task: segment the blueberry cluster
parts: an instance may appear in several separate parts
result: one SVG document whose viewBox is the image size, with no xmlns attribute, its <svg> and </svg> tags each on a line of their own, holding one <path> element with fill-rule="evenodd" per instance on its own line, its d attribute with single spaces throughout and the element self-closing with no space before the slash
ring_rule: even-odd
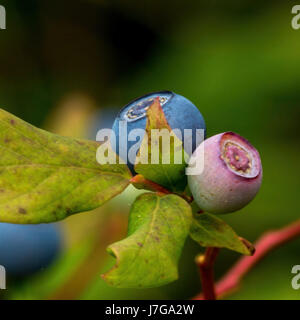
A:
<svg viewBox="0 0 300 320">
<path fill-rule="evenodd" d="M 179 129 L 182 134 L 185 129 L 193 129 L 192 150 L 193 153 L 188 167 L 192 168 L 196 160 L 203 169 L 199 174 L 188 175 L 188 179 L 189 187 L 198 206 L 203 210 L 213 213 L 226 213 L 235 211 L 240 209 L 250 202 L 254 197 L 260 188 L 262 177 L 262 169 L 260 157 L 258 151 L 245 139 L 236 133 L 230 132 L 222 133 L 211 137 L 197 144 L 194 136 L 196 129 L 203 129 L 206 135 L 206 127 L 204 119 L 198 108 L 190 101 L 185 97 L 169 91 L 162 91 L 145 95 L 129 103 L 120 111 L 113 124 L 113 128 L 116 138 L 116 142 L 113 146 L 117 154 L 122 155 L 126 154 L 137 141 L 130 141 L 124 146 L 120 144 L 119 126 L 121 121 L 126 121 L 127 127 L 127 134 L 134 129 L 146 129 L 147 111 L 154 101 L 155 98 L 158 98 L 163 110 L 166 119 L 171 129 Z M 129 162 L 128 158 L 126 160 L 131 171 L 135 175 L 134 164 Z M 140 138 L 139 147 L 142 141 Z"/>
</svg>

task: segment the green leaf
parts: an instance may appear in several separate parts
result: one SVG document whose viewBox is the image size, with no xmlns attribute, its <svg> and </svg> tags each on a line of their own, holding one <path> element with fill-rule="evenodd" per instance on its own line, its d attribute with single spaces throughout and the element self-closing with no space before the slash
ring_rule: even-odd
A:
<svg viewBox="0 0 300 320">
<path fill-rule="evenodd" d="M 96 151 L 100 144 L 96 142 L 63 137 L 38 129 L 0 108 L 0 147 L 1 151 L 0 164 L 0 221 L 14 223 L 42 223 L 60 220 L 72 214 L 93 209 L 99 206 L 125 189 L 129 183 L 131 176 L 125 165 L 113 164 L 100 165 L 96 160 Z"/>
<path fill-rule="evenodd" d="M 186 164 L 184 158 L 186 157 L 182 142 L 171 129 L 166 119 L 162 108 L 157 98 L 147 111 L 147 117 L 146 132 L 137 156 L 140 161 L 135 164 L 135 171 L 143 176 L 147 179 L 152 181 L 172 191 L 177 192 L 182 191 L 185 189 L 187 182 L 185 171 Z M 165 145 L 170 146 L 170 148 L 163 148 L 161 143 L 156 143 L 159 141 L 152 138 L 151 133 L 153 129 L 164 130 L 168 134 L 164 137 L 170 136 L 170 143 Z M 151 160 L 152 155 L 158 150 L 158 164 L 154 164 Z M 155 149 L 151 149 L 152 139 Z M 163 159 L 169 160 L 169 163 L 164 163 Z"/>
<path fill-rule="evenodd" d="M 131 208 L 129 223 L 128 238 L 113 244 L 108 247 L 108 252 L 117 259 L 116 266 L 106 273 L 103 277 L 110 285 L 122 288 L 146 288 L 164 285 L 178 278 L 178 269 L 177 265 L 185 240 L 188 234 L 192 217 L 191 208 L 185 200 L 175 195 L 166 195 L 162 196 L 152 193 L 145 193 L 138 197 Z"/>
<path fill-rule="evenodd" d="M 243 239 L 238 236 L 231 227 L 222 220 L 218 218 L 211 214 L 206 213 L 194 214 L 193 221 L 191 227 L 190 234 L 191 238 L 204 247 L 214 247 L 225 248 L 247 255 L 252 255 L 254 248 L 250 243 Z"/>
</svg>

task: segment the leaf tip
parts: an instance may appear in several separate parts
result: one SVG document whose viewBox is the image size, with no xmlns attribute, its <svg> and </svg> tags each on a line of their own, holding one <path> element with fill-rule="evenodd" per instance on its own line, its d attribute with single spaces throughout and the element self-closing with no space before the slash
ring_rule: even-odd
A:
<svg viewBox="0 0 300 320">
<path fill-rule="evenodd" d="M 240 237 L 239 238 L 239 239 L 243 244 L 246 248 L 248 252 L 248 255 L 252 256 L 254 255 L 256 250 L 253 244 L 244 238 Z"/>
</svg>

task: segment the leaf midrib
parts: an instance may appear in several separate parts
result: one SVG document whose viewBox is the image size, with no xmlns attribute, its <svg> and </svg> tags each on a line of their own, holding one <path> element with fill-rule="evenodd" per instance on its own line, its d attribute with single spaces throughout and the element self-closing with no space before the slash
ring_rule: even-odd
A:
<svg viewBox="0 0 300 320">
<path fill-rule="evenodd" d="M 108 171 L 102 171 L 101 169 L 85 167 L 76 166 L 70 165 L 71 166 L 61 165 L 50 164 L 36 163 L 32 163 L 30 164 L 10 165 L 0 165 L 0 168 L 4 168 L 27 167 L 32 167 L 36 166 L 39 167 L 60 168 L 81 170 L 85 170 L 94 171 L 98 173 L 110 175 L 115 175 L 124 176 L 120 173 L 119 173 Z"/>
</svg>

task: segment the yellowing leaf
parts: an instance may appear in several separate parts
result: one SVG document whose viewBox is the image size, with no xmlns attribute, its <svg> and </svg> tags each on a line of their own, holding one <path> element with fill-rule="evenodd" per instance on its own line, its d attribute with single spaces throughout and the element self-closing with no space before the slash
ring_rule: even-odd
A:
<svg viewBox="0 0 300 320">
<path fill-rule="evenodd" d="M 145 193 L 137 198 L 132 207 L 130 214 L 128 234 L 127 238 L 123 240 L 113 244 L 108 247 L 108 252 L 114 256 L 117 260 L 115 267 L 106 273 L 103 277 L 109 284 L 116 287 L 131 288 L 140 288 L 155 287 L 164 285 L 178 278 L 178 269 L 177 264 L 186 238 L 188 234 L 192 217 L 191 208 L 185 200 L 175 195 L 166 195 L 162 196 L 152 193 Z"/>
<path fill-rule="evenodd" d="M 125 189 L 129 183 L 131 176 L 126 166 L 118 164 L 108 165 L 99 165 L 96 160 L 96 151 L 99 146 L 97 142 L 68 138 L 53 134 L 37 128 L 5 111 L 0 109 L 0 216 L 0 222 L 21 223 L 42 223 L 60 220 L 72 214 L 93 209 L 99 206 Z"/>
</svg>

